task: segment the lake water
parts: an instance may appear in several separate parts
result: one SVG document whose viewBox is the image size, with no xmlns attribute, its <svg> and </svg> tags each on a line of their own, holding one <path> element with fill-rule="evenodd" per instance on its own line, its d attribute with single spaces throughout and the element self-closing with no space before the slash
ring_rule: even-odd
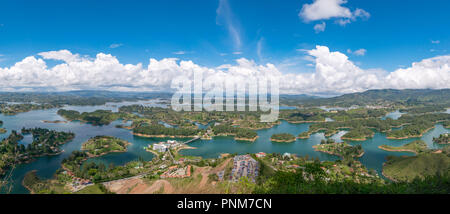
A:
<svg viewBox="0 0 450 214">
<path fill-rule="evenodd" d="M 391 112 L 386 115 L 386 116 L 381 119 L 385 120 L 387 118 L 392 118 L 390 119 L 396 120 L 402 116 L 402 115 L 406 113 L 403 113 L 398 110 L 394 111 L 396 112 Z"/>
<path fill-rule="evenodd" d="M 30 163 L 18 165 L 13 171 L 12 178 L 12 193 L 28 193 L 28 190 L 21 185 L 24 175 L 31 170 L 36 170 L 39 177 L 50 180 L 56 170 L 60 168 L 61 161 L 74 151 L 81 149 L 81 144 L 90 138 L 99 135 L 110 135 L 132 142 L 126 153 L 114 153 L 88 160 L 108 164 L 113 163 L 117 165 L 122 165 L 130 161 L 140 158 L 148 161 L 153 158 L 153 154 L 143 149 L 150 144 L 165 140 L 154 138 L 144 138 L 132 135 L 130 130 L 117 128 L 114 126 L 125 122 L 120 120 L 105 126 L 94 126 L 76 121 L 65 123 L 45 123 L 41 120 L 65 120 L 56 113 L 58 109 L 50 109 L 48 110 L 40 110 L 23 113 L 12 116 L 7 116 L 0 114 L 0 118 L 4 123 L 3 128 L 7 128 L 8 132 L 0 135 L 0 139 L 6 138 L 12 130 L 19 130 L 23 127 L 28 128 L 39 127 L 62 131 L 70 131 L 75 133 L 75 138 L 61 147 L 64 151 L 61 155 L 41 157 Z M 325 160 L 337 160 L 339 157 L 315 151 L 311 146 L 319 144 L 321 140 L 325 138 L 323 133 L 314 134 L 308 139 L 299 139 L 292 143 L 273 143 L 269 140 L 272 134 L 288 132 L 296 136 L 300 133 L 308 130 L 310 124 L 291 124 L 283 120 L 281 124 L 268 129 L 258 130 L 258 138 L 254 143 L 237 141 L 230 137 L 217 137 L 211 140 L 199 140 L 188 144 L 198 149 L 180 151 L 181 154 L 186 155 L 200 156 L 206 158 L 216 158 L 222 153 L 234 153 L 241 154 L 262 152 L 271 153 L 290 153 Z M 361 144 L 365 151 L 365 155 L 359 159 L 367 167 L 375 170 L 380 173 L 387 155 L 414 155 L 410 153 L 403 153 L 389 152 L 378 149 L 378 146 L 383 144 L 399 146 L 417 139 L 397 140 L 388 140 L 383 133 L 376 133 L 374 137 L 362 142 L 350 142 L 354 145 Z M 427 133 L 422 138 L 431 149 L 440 147 L 432 142 L 432 138 L 449 131 L 439 124 Z M 107 109 L 115 111 L 124 103 L 115 103 L 98 106 L 68 106 L 64 108 L 80 111 L 94 111 L 98 109 Z M 342 131 L 331 137 L 339 142 L 343 142 L 340 138 L 346 131 Z M 31 134 L 26 136 L 20 143 L 27 144 L 32 142 Z M 141 101 L 147 105 L 159 105 L 152 102 Z M 127 105 L 134 104 L 127 101 Z"/>
</svg>

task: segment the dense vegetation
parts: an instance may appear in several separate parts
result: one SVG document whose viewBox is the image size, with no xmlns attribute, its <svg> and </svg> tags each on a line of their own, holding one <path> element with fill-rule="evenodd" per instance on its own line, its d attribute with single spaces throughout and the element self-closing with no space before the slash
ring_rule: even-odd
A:
<svg viewBox="0 0 450 214">
<path fill-rule="evenodd" d="M 438 144 L 449 144 L 450 142 L 450 137 L 448 133 L 444 133 L 446 134 L 442 134 L 437 138 L 433 138 L 433 142 L 437 143 Z"/>
<path fill-rule="evenodd" d="M 294 135 L 287 133 L 281 133 L 279 134 L 273 134 L 270 139 L 272 140 L 270 141 L 279 142 L 293 142 L 297 139 L 296 138 Z"/>
<path fill-rule="evenodd" d="M 27 162 L 32 160 L 36 157 L 47 155 L 52 155 L 60 153 L 59 145 L 66 143 L 74 138 L 74 133 L 60 132 L 41 128 L 27 129 L 22 129 L 22 134 L 33 134 L 33 142 L 24 147 L 24 144 L 19 144 L 19 141 L 23 139 L 23 135 L 19 134 L 14 130 L 11 133 L 7 138 L 3 139 L 0 145 L 0 175 L 4 173 L 8 168 L 15 164 Z"/>
<path fill-rule="evenodd" d="M 434 176 L 438 174 L 445 176 L 448 178 L 450 170 L 450 153 L 422 152 L 424 153 L 420 153 L 416 156 L 407 157 L 407 156 L 398 157 L 394 156 L 389 156 L 388 159 L 383 168 L 383 174 L 387 177 L 393 180 L 398 181 L 413 181 L 416 177 L 423 178 L 427 176 Z"/>
<path fill-rule="evenodd" d="M 41 110 L 54 108 L 61 107 L 61 105 L 49 104 L 33 104 L 29 103 L 17 104 L 10 104 L 0 103 L 0 113 L 4 114 L 5 115 L 13 115 L 24 112 L 28 112 L 34 110 Z"/>
<path fill-rule="evenodd" d="M 412 152 L 418 154 L 427 151 L 427 145 L 424 141 L 420 140 L 418 140 L 406 144 L 402 146 L 398 147 L 391 146 L 387 145 L 383 145 L 379 146 L 379 148 L 387 151 L 400 152 L 404 151 L 408 152 Z"/>
<path fill-rule="evenodd" d="M 260 185 L 256 185 L 253 193 L 260 194 L 448 194 L 450 191 L 450 177 L 441 175 L 426 176 L 422 179 L 414 179 L 409 182 L 387 183 L 377 181 L 369 182 L 359 182 L 354 179 L 349 179 L 355 175 L 343 180 L 330 180 L 323 168 L 323 163 L 315 163 L 306 165 L 304 169 L 300 168 L 294 172 L 290 171 L 278 171 L 267 180 Z"/>
<path fill-rule="evenodd" d="M 362 156 L 364 152 L 361 145 L 352 146 L 347 143 L 343 142 L 344 143 L 332 143 L 326 142 L 326 143 L 314 146 L 314 148 L 318 151 L 327 153 L 339 156 L 345 159 L 349 159 Z"/>
<path fill-rule="evenodd" d="M 229 125 L 224 124 L 222 125 L 216 125 L 212 127 L 212 129 L 215 135 L 225 135 L 234 136 L 238 139 L 249 139 L 247 140 L 253 139 L 257 137 L 257 133 L 255 131 L 248 129 L 244 128 L 236 127 Z"/>
<path fill-rule="evenodd" d="M 115 137 L 107 136 L 96 136 L 83 143 L 82 148 L 82 150 L 85 150 L 88 154 L 90 156 L 99 156 L 104 155 L 108 153 L 115 152 L 123 152 L 127 151 L 127 147 L 130 143 L 124 140 Z"/>
<path fill-rule="evenodd" d="M 55 92 L 0 92 L 0 100 L 4 102 L 38 103 L 39 104 L 49 104 L 57 106 L 60 105 L 102 105 L 108 102 L 135 101 L 144 99 L 165 98 L 170 98 L 172 94 L 166 93 L 152 93 L 130 92 L 122 92 L 100 91 L 91 91 L 85 90 L 83 91 Z"/>
<path fill-rule="evenodd" d="M 383 106 L 394 105 L 432 105 L 445 104 L 448 106 L 450 103 L 450 89 L 433 90 L 431 89 L 408 89 L 404 90 L 386 89 L 380 90 L 370 90 L 363 92 L 348 94 L 330 98 L 316 98 L 299 100 L 298 103 L 304 106 L 347 106 L 358 105 L 362 106 L 371 105 L 385 105 Z"/>
<path fill-rule="evenodd" d="M 450 114 L 442 113 L 429 113 L 431 114 L 411 115 L 402 115 L 397 121 L 390 118 L 384 119 L 379 118 L 357 119 L 350 119 L 311 124 L 310 129 L 305 133 L 301 133 L 298 137 L 308 137 L 310 134 L 321 131 L 325 132 L 325 136 L 331 136 L 341 130 L 349 129 L 349 132 L 342 138 L 353 140 L 358 139 L 362 139 L 373 136 L 373 129 L 379 132 L 386 132 L 388 138 L 398 139 L 418 137 L 425 133 L 429 129 L 433 128 L 436 123 L 441 122 L 445 123 L 450 120 Z M 402 127 L 400 129 L 392 130 L 398 127 Z"/>
<path fill-rule="evenodd" d="M 368 128 L 361 127 L 357 127 L 353 129 L 352 129 L 348 132 L 342 136 L 342 139 L 359 141 L 363 141 L 367 139 L 368 138 L 373 137 L 375 133 L 371 130 Z"/>
<path fill-rule="evenodd" d="M 84 112 L 80 114 L 78 111 L 61 109 L 56 113 L 59 115 L 70 121 L 74 120 L 78 120 L 96 125 L 107 125 L 116 120 L 120 118 L 125 119 L 135 118 L 136 116 L 131 114 L 115 113 L 109 110 L 97 110 L 93 112 Z"/>
<path fill-rule="evenodd" d="M 196 136 L 199 132 L 199 130 L 190 128 L 170 128 L 160 124 L 141 124 L 140 126 L 133 128 L 133 133 L 138 134 L 156 137 L 159 136 L 172 137 L 170 136 L 179 137 L 191 137 Z"/>
<path fill-rule="evenodd" d="M 74 151 L 70 156 L 62 161 L 63 169 L 56 173 L 59 174 L 65 170 L 69 170 L 77 177 L 91 180 L 95 183 L 124 178 L 134 176 L 140 173 L 143 169 L 135 167 L 143 163 L 140 161 L 133 161 L 128 163 L 123 166 L 116 166 L 111 163 L 108 167 L 102 163 L 86 162 L 88 155 L 85 151 Z M 151 164 L 150 162 L 145 164 Z"/>
<path fill-rule="evenodd" d="M 446 109 L 445 105 L 439 105 L 433 104 L 435 105 L 417 106 L 413 106 L 408 108 L 400 109 L 400 113 L 401 112 L 412 114 L 418 114 L 429 113 L 438 112 L 442 112 L 446 111 Z"/>
</svg>

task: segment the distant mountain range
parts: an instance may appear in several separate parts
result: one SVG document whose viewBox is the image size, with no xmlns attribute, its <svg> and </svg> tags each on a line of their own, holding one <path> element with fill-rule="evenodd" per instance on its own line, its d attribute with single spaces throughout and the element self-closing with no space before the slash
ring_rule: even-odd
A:
<svg viewBox="0 0 450 214">
<path fill-rule="evenodd" d="M 295 105 L 308 106 L 343 106 L 341 107 L 356 105 L 380 105 L 391 104 L 414 105 L 418 104 L 431 105 L 450 105 L 450 89 L 441 89 L 437 90 L 429 89 L 407 89 L 403 90 L 389 89 L 384 89 L 380 90 L 369 90 L 364 92 L 347 94 L 339 96 L 327 98 L 302 94 L 300 95 L 280 95 L 280 103 L 283 105 L 297 106 Z M 57 92 L 0 92 L 0 101 L 7 102 L 25 102 L 50 103 L 71 104 L 74 102 L 78 103 L 82 100 L 90 100 L 89 103 L 98 103 L 132 100 L 161 98 L 170 99 L 173 93 L 167 92 L 124 92 L 108 91 L 86 90 L 81 90 L 77 91 Z"/>
<path fill-rule="evenodd" d="M 316 97 L 308 99 L 298 100 L 299 104 L 306 106 L 340 106 L 363 105 L 368 105 L 397 104 L 409 105 L 424 104 L 435 104 L 450 105 L 450 89 L 441 89 L 437 90 L 429 89 L 407 89 L 403 90 L 389 89 L 382 89 L 380 90 L 369 90 L 364 92 L 347 94 L 335 97 L 327 98 L 316 98 Z"/>
</svg>

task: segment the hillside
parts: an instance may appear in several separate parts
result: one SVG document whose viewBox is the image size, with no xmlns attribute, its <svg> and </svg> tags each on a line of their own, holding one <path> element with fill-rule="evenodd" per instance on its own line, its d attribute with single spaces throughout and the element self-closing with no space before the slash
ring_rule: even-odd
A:
<svg viewBox="0 0 450 214">
<path fill-rule="evenodd" d="M 434 89 L 407 89 L 403 90 L 387 89 L 381 90 L 369 90 L 364 92 L 347 94 L 330 98 L 318 98 L 299 100 L 299 104 L 306 106 L 337 106 L 348 107 L 354 105 L 375 105 L 390 104 L 413 105 L 418 105 L 420 104 L 425 105 L 429 104 L 438 105 L 436 104 L 450 105 L 450 89 L 432 90 Z"/>
</svg>

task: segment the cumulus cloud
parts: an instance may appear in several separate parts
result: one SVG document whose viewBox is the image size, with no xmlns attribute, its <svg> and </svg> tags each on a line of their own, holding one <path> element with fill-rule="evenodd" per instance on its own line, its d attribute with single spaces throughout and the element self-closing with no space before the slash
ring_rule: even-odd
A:
<svg viewBox="0 0 450 214">
<path fill-rule="evenodd" d="M 317 21 L 321 20 L 338 19 L 334 22 L 342 26 L 344 26 L 352 22 L 357 20 L 357 18 L 361 18 L 366 19 L 370 17 L 370 13 L 362 9 L 358 8 L 353 11 L 346 7 L 342 6 L 348 2 L 345 0 L 315 0 L 310 4 L 304 4 L 299 14 L 298 14 L 301 19 L 306 22 Z M 317 31 L 316 27 L 319 25 L 315 25 L 314 28 Z"/>
<path fill-rule="evenodd" d="M 393 87 L 401 89 L 412 88 L 450 88 L 450 54 L 445 56 L 439 56 L 432 58 L 413 63 L 411 67 L 407 68 L 402 68 L 395 71 L 389 74 L 386 78 L 387 83 L 387 87 Z"/>
<path fill-rule="evenodd" d="M 327 23 L 323 22 L 319 24 L 316 24 L 314 27 L 315 32 L 318 33 L 325 31 L 326 25 L 326 24 Z"/>
<path fill-rule="evenodd" d="M 53 91 L 59 91 L 83 89 L 99 89 L 129 91 L 170 91 L 172 80 L 178 78 L 193 79 L 195 74 L 201 73 L 203 78 L 215 82 L 220 82 L 227 79 L 239 84 L 244 84 L 250 79 L 269 76 L 280 80 L 280 93 L 287 93 L 331 94 L 358 92 L 370 89 L 391 88 L 403 89 L 408 88 L 450 88 L 450 55 L 436 57 L 413 63 L 410 67 L 401 68 L 389 73 L 380 69 L 361 69 L 343 53 L 330 51 L 327 46 L 317 46 L 313 49 L 306 51 L 306 56 L 297 60 L 307 61 L 314 71 L 307 73 L 281 73 L 280 68 L 272 64 L 260 65 L 251 60 L 240 58 L 232 65 L 228 64 L 215 67 L 206 67 L 198 65 L 191 61 L 185 61 L 174 58 L 150 59 L 147 67 L 142 64 L 123 64 L 115 57 L 109 54 L 101 53 L 92 58 L 74 54 L 67 50 L 43 52 L 35 56 L 30 56 L 16 63 L 10 67 L 0 68 L 0 91 L 44 90 Z M 47 64 L 47 60 L 56 60 L 61 62 L 49 68 Z"/>
</svg>

